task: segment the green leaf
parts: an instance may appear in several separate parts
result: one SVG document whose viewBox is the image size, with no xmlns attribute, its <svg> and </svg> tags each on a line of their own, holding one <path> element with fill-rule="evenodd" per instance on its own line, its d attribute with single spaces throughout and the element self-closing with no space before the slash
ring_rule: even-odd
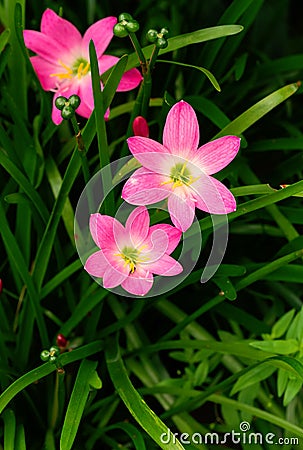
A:
<svg viewBox="0 0 303 450">
<path fill-rule="evenodd" d="M 264 364 L 261 364 L 253 368 L 243 375 L 239 377 L 239 378 L 233 387 L 230 394 L 231 396 L 240 391 L 246 388 L 251 386 L 260 381 L 264 380 L 268 378 L 275 372 L 276 368 L 269 366 L 264 366 Z"/>
<path fill-rule="evenodd" d="M 285 406 L 289 405 L 289 404 L 302 388 L 302 380 L 296 379 L 289 379 L 287 386 L 285 390 L 283 401 L 283 406 Z"/>
<path fill-rule="evenodd" d="M 205 381 L 208 374 L 209 368 L 209 363 L 207 359 L 202 360 L 200 363 L 197 367 L 194 374 L 193 383 L 194 386 L 201 386 L 204 382 Z"/>
<path fill-rule="evenodd" d="M 93 388 L 96 389 L 100 389 L 102 386 L 102 382 L 99 376 L 98 375 L 97 371 L 94 371 L 91 375 L 89 379 L 88 380 L 89 385 Z"/>
<path fill-rule="evenodd" d="M 228 277 L 218 276 L 213 277 L 213 281 L 220 289 L 224 296 L 228 299 L 234 301 L 237 297 L 237 293 L 233 285 L 229 279 Z"/>
<path fill-rule="evenodd" d="M 298 342 L 294 339 L 289 339 L 287 340 L 275 340 L 261 341 L 251 342 L 250 345 L 255 348 L 272 353 L 276 353 L 282 355 L 286 355 L 297 352 L 299 348 L 299 346 Z"/>
<path fill-rule="evenodd" d="M 128 55 L 123 55 L 112 69 L 108 78 L 105 83 L 103 91 L 103 95 L 104 109 L 106 110 L 110 105 L 115 94 L 120 81 L 124 73 L 128 59 Z"/>
<path fill-rule="evenodd" d="M 170 431 L 157 415 L 152 411 L 134 387 L 131 382 L 126 371 L 124 364 L 121 358 L 117 340 L 111 338 L 106 341 L 105 357 L 110 376 L 117 392 L 134 418 L 151 437 L 155 441 L 158 446 L 164 450 L 184 450 L 184 448 L 177 439 L 166 443 L 162 441 L 161 436 L 170 436 Z"/>
<path fill-rule="evenodd" d="M 1 53 L 8 42 L 10 35 L 10 29 L 7 28 L 1 32 L 0 37 L 0 53 Z"/>
<path fill-rule="evenodd" d="M 71 450 L 75 438 L 77 433 L 78 429 L 90 391 L 90 380 L 97 366 L 97 362 L 84 359 L 81 363 L 78 372 L 68 406 L 60 438 L 60 450 Z"/>
<path fill-rule="evenodd" d="M 272 339 L 275 339 L 280 337 L 288 330 L 289 326 L 293 319 L 295 312 L 294 308 L 285 314 L 273 325 L 271 335 Z"/>
<path fill-rule="evenodd" d="M 291 96 L 297 91 L 299 87 L 299 83 L 294 83 L 283 87 L 267 96 L 258 102 L 243 113 L 231 122 L 216 135 L 215 138 L 226 135 L 239 135 L 250 127 L 266 114 Z"/>
<path fill-rule="evenodd" d="M 223 25 L 221 26 L 212 27 L 199 30 L 189 33 L 174 37 L 168 39 L 168 47 L 159 51 L 159 55 L 161 55 L 190 45 L 212 40 L 231 35 L 237 34 L 243 30 L 243 27 L 240 25 Z M 129 55 L 128 62 L 126 70 L 128 70 L 139 65 L 137 54 L 133 53 L 134 54 Z M 143 52 L 146 58 L 149 59 L 152 53 L 154 46 L 150 45 L 143 48 Z"/>
<path fill-rule="evenodd" d="M 278 396 L 281 397 L 286 389 L 289 378 L 289 372 L 283 369 L 279 369 L 278 371 L 277 378 L 277 388 Z"/>
<path fill-rule="evenodd" d="M 177 65 L 190 68 L 193 68 L 202 72 L 209 80 L 213 86 L 217 91 L 221 92 L 221 89 L 219 84 L 215 77 L 210 71 L 205 68 L 198 66 L 183 63 L 174 61 L 162 60 L 157 60 L 157 63 L 165 63 Z"/>
<path fill-rule="evenodd" d="M 125 422 L 118 422 L 113 425 L 105 428 L 104 431 L 105 432 L 112 430 L 120 429 L 124 431 L 129 436 L 133 443 L 136 450 L 145 450 L 146 448 L 144 440 L 142 436 L 135 426 L 129 423 Z"/>
<path fill-rule="evenodd" d="M 4 446 L 5 450 L 16 450 L 15 447 L 15 442 L 16 424 L 16 420 L 14 412 L 10 409 L 8 409 L 3 413 L 2 417 L 4 422 Z"/>
</svg>

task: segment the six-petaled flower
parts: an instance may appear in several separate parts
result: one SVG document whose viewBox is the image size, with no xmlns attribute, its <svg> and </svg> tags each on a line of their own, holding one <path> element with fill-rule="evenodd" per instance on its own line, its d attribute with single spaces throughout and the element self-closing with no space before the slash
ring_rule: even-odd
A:
<svg viewBox="0 0 303 450">
<path fill-rule="evenodd" d="M 117 21 L 116 17 L 107 17 L 98 21 L 87 29 L 83 37 L 75 26 L 65 19 L 60 17 L 51 9 L 47 9 L 42 15 L 41 26 L 41 31 L 24 30 L 23 34 L 26 47 L 37 54 L 30 58 L 35 71 L 44 90 L 55 92 L 54 101 L 59 96 L 69 97 L 74 94 L 78 95 L 81 99 L 81 103 L 77 111 L 79 115 L 87 118 L 91 115 L 94 105 L 91 81 L 89 54 L 89 42 L 93 40 L 97 54 L 100 76 L 117 63 L 118 57 L 104 54 L 113 36 L 113 28 Z M 138 86 L 142 78 L 140 72 L 136 69 L 129 69 L 122 77 L 116 91 L 128 91 Z M 53 103 L 52 118 L 55 124 L 61 123 L 62 119 L 60 112 Z"/>
<path fill-rule="evenodd" d="M 91 276 L 102 278 L 103 286 L 109 289 L 114 288 L 120 285 L 129 293 L 142 296 L 149 292 L 153 284 L 153 274 L 165 276 L 172 276 L 181 273 L 183 269 L 180 263 L 170 256 L 179 243 L 181 231 L 168 224 L 158 224 L 150 227 L 148 210 L 142 206 L 134 209 L 130 214 L 124 226 L 116 219 L 110 216 L 97 213 L 90 215 L 90 232 L 95 243 L 100 249 L 88 258 L 85 265 L 86 270 Z"/>
<path fill-rule="evenodd" d="M 136 205 L 144 205 L 153 204 L 168 198 L 168 208 L 172 221 L 180 230 L 185 231 L 190 227 L 194 219 L 195 207 L 212 214 L 226 214 L 236 210 L 236 203 L 232 193 L 219 181 L 211 175 L 221 170 L 233 160 L 239 150 L 240 140 L 237 136 L 224 136 L 199 147 L 199 127 L 197 118 L 194 110 L 186 101 L 180 101 L 172 107 L 168 114 L 163 133 L 163 145 L 149 138 L 140 136 L 130 137 L 127 142 L 130 150 L 134 156 L 143 166 L 135 171 L 125 184 L 122 191 L 122 198 L 129 203 Z"/>
</svg>

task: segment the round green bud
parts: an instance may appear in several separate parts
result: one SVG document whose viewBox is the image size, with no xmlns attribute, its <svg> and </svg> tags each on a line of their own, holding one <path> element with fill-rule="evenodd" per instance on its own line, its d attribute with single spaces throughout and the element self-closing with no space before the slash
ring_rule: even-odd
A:
<svg viewBox="0 0 303 450">
<path fill-rule="evenodd" d="M 120 22 L 125 21 L 129 21 L 133 19 L 132 16 L 128 13 L 121 13 L 118 18 L 119 23 Z"/>
<path fill-rule="evenodd" d="M 44 350 L 40 353 L 40 357 L 42 361 L 47 362 L 49 360 L 50 356 L 50 354 L 48 350 Z"/>
<path fill-rule="evenodd" d="M 50 364 L 51 363 L 55 363 L 57 358 L 56 356 L 50 356 L 49 359 Z"/>
<path fill-rule="evenodd" d="M 139 30 L 139 24 L 136 20 L 132 20 L 128 22 L 125 26 L 126 30 L 129 32 L 133 32 L 133 33 Z"/>
<path fill-rule="evenodd" d="M 71 119 L 74 115 L 75 112 L 74 111 L 73 107 L 71 105 L 67 105 L 66 107 L 65 105 L 61 112 L 61 115 L 63 119 L 67 120 Z"/>
<path fill-rule="evenodd" d="M 60 355 L 60 351 L 59 347 L 56 346 L 52 346 L 49 351 L 51 357 L 56 357 Z"/>
<path fill-rule="evenodd" d="M 118 23 L 114 26 L 113 30 L 114 36 L 122 38 L 128 36 L 128 32 L 125 27 L 125 26 L 120 23 Z"/>
<path fill-rule="evenodd" d="M 73 109 L 76 110 L 79 106 L 81 102 L 81 100 L 79 96 L 77 95 L 73 95 L 69 97 L 68 102 Z"/>
<path fill-rule="evenodd" d="M 55 105 L 57 108 L 58 109 L 62 111 L 67 101 L 67 98 L 63 97 L 64 96 L 60 96 L 58 97 L 57 97 L 55 101 Z"/>
<path fill-rule="evenodd" d="M 152 43 L 154 43 L 158 38 L 158 33 L 155 29 L 152 29 L 148 30 L 148 31 L 146 35 L 147 40 Z"/>
<path fill-rule="evenodd" d="M 160 33 L 161 34 L 164 36 L 168 34 L 169 32 L 169 30 L 168 29 L 164 27 L 165 28 L 161 28 Z"/>
<path fill-rule="evenodd" d="M 166 39 L 164 38 L 158 38 L 156 42 L 155 43 L 156 47 L 162 49 L 166 48 L 168 45 L 168 43 Z"/>
</svg>

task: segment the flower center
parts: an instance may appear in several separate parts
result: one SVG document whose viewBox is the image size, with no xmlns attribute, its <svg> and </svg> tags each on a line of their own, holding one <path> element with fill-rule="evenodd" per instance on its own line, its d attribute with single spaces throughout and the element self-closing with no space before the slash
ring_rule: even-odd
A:
<svg viewBox="0 0 303 450">
<path fill-rule="evenodd" d="M 180 187 L 184 185 L 188 186 L 198 179 L 199 178 L 193 178 L 191 174 L 189 169 L 186 167 L 186 163 L 178 163 L 171 169 L 170 176 L 170 180 L 168 181 L 162 182 L 161 185 L 165 184 L 169 184 L 172 183 L 173 185 L 173 189 L 177 188 L 175 187 Z"/>
<path fill-rule="evenodd" d="M 90 63 L 86 60 L 83 58 L 78 58 L 72 66 L 70 67 L 64 63 L 60 60 L 58 60 L 58 64 L 65 70 L 65 72 L 61 72 L 55 73 L 50 74 L 51 77 L 57 77 L 60 79 L 71 79 L 76 76 L 79 80 L 80 79 L 87 74 L 90 70 Z"/>
<path fill-rule="evenodd" d="M 124 267 L 129 267 L 129 271 L 130 273 L 134 273 L 136 269 L 136 265 L 140 262 L 139 259 L 140 251 L 137 249 L 130 247 L 124 247 L 121 253 L 113 255 L 118 256 L 122 258 L 124 261 Z"/>
</svg>

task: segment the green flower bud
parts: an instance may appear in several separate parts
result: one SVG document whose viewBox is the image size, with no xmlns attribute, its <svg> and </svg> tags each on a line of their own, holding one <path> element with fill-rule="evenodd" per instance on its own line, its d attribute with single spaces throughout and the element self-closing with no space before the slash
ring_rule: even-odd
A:
<svg viewBox="0 0 303 450">
<path fill-rule="evenodd" d="M 156 42 L 155 43 L 156 47 L 162 49 L 166 48 L 168 45 L 168 41 L 164 38 L 158 38 Z"/>
<path fill-rule="evenodd" d="M 49 351 L 50 355 L 50 357 L 56 357 L 60 355 L 60 351 L 59 347 L 55 346 L 52 346 Z"/>
<path fill-rule="evenodd" d="M 139 30 L 139 24 L 136 20 L 132 20 L 128 22 L 125 26 L 125 27 L 128 32 L 132 32 L 133 33 Z"/>
<path fill-rule="evenodd" d="M 125 21 L 131 21 L 133 19 L 131 15 L 128 13 L 121 13 L 118 18 L 119 23 L 120 22 Z"/>
<path fill-rule="evenodd" d="M 64 96 L 61 96 L 57 97 L 55 101 L 55 105 L 58 109 L 62 111 L 67 101 L 67 98 L 63 97 Z"/>
<path fill-rule="evenodd" d="M 51 363 L 55 363 L 57 359 L 57 357 L 55 356 L 50 356 L 49 359 L 50 364 Z"/>
<path fill-rule="evenodd" d="M 69 97 L 68 102 L 73 109 L 76 110 L 79 106 L 81 102 L 81 100 L 79 96 L 77 95 L 73 95 Z"/>
<path fill-rule="evenodd" d="M 169 32 L 170 31 L 166 28 L 161 28 L 160 33 L 162 36 L 166 36 Z"/>
<path fill-rule="evenodd" d="M 67 120 L 71 119 L 74 115 L 75 112 L 72 106 L 71 105 L 67 105 L 66 107 L 65 105 L 61 112 L 61 115 L 63 119 Z"/>
<path fill-rule="evenodd" d="M 154 43 L 158 38 L 158 33 L 155 29 L 152 29 L 148 30 L 148 31 L 146 35 L 147 40 L 152 43 Z"/>
<path fill-rule="evenodd" d="M 113 31 L 114 35 L 121 38 L 126 37 L 128 35 L 128 31 L 126 30 L 125 25 L 120 24 L 122 23 L 118 23 L 114 26 Z"/>
<path fill-rule="evenodd" d="M 48 350 L 44 350 L 40 353 L 40 357 L 42 361 L 47 362 L 49 360 L 50 356 L 50 352 Z"/>
</svg>

